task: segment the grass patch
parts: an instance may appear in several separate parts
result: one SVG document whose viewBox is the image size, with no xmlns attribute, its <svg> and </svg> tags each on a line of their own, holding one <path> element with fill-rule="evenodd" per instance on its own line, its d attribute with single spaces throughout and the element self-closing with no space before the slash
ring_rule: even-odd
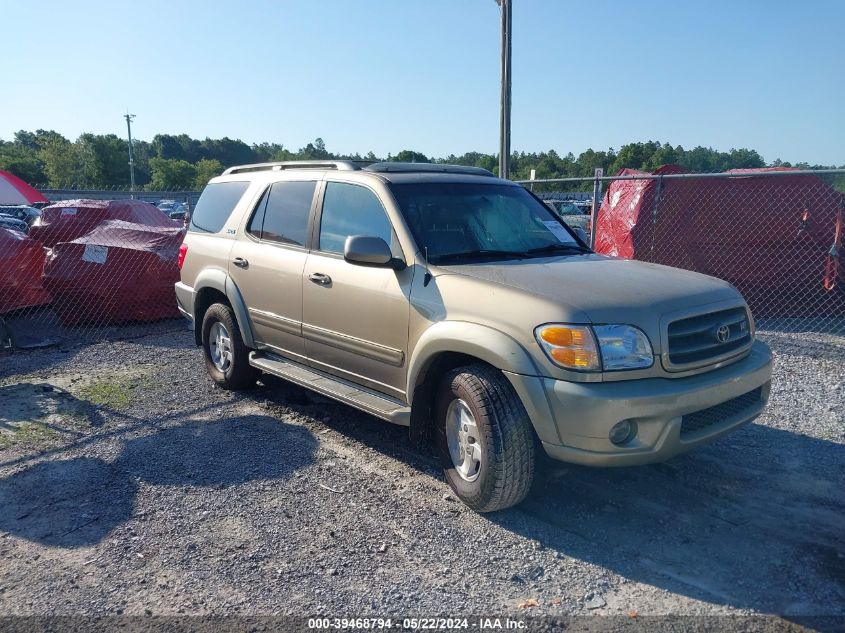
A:
<svg viewBox="0 0 845 633">
<path fill-rule="evenodd" d="M 122 410 L 128 408 L 132 401 L 132 397 L 131 388 L 127 381 L 98 381 L 81 388 L 78 395 L 82 398 L 96 405 L 106 407 L 117 410 Z"/>
<path fill-rule="evenodd" d="M 18 444 L 39 444 L 54 438 L 58 434 L 56 430 L 40 422 L 25 422 L 17 424 L 13 430 L 0 432 L 0 450 Z"/>
<path fill-rule="evenodd" d="M 152 381 L 145 377 L 122 377 L 117 379 L 96 381 L 80 388 L 76 395 L 80 398 L 99 406 L 116 410 L 125 410 L 132 404 L 135 389 L 148 389 L 153 385 Z"/>
</svg>

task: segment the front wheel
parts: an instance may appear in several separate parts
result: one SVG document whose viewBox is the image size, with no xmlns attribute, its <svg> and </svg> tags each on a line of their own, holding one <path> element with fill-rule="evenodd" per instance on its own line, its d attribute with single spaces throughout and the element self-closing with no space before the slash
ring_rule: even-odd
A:
<svg viewBox="0 0 845 633">
<path fill-rule="evenodd" d="M 440 385 L 437 397 L 435 411 L 439 452 L 448 483 L 462 501 L 478 512 L 488 512 L 506 508 L 520 503 L 530 491 L 534 476 L 535 464 L 535 449 L 533 431 L 529 418 L 518 396 L 502 373 L 493 367 L 479 364 L 458 368 L 446 375 Z"/>
<path fill-rule="evenodd" d="M 202 325 L 202 344 L 207 370 L 210 376 L 220 387 L 230 390 L 244 389 L 254 384 L 258 376 L 259 371 L 249 365 L 249 349 L 244 344 L 234 315 L 230 307 L 220 302 L 210 306 L 205 313 Z"/>
</svg>

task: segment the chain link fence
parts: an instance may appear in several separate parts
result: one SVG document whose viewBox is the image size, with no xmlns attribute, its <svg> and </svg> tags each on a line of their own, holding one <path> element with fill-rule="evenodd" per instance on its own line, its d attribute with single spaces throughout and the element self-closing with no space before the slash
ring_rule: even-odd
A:
<svg viewBox="0 0 845 633">
<path fill-rule="evenodd" d="M 191 210 L 195 205 L 202 191 L 169 190 L 158 190 L 154 191 L 142 190 L 131 191 L 128 187 L 119 186 L 101 189 L 92 189 L 72 187 L 58 189 L 33 185 L 52 202 L 65 200 L 86 199 L 104 200 L 123 199 L 134 199 L 148 202 L 154 205 L 158 205 L 164 201 L 182 204 Z"/>
<path fill-rule="evenodd" d="M 564 221 L 590 229 L 590 242 L 599 253 L 677 267 L 718 277 L 732 283 L 742 292 L 761 328 L 782 332 L 818 332 L 845 336 L 845 268 L 841 264 L 845 234 L 845 170 L 747 169 L 715 174 L 688 174 L 676 166 L 665 166 L 651 174 L 630 169 L 615 177 L 522 181 L 546 200 L 579 200 L 578 191 L 591 188 L 599 194 L 584 212 L 590 220 L 563 214 Z"/>
<path fill-rule="evenodd" d="M 743 170 L 718 174 L 687 174 L 669 165 L 652 174 L 629 170 L 617 176 L 524 181 L 568 222 L 583 229 L 599 253 L 688 269 L 724 279 L 735 285 L 747 299 L 761 329 L 789 333 L 812 332 L 845 336 L 845 268 L 841 264 L 845 234 L 845 170 L 808 171 L 786 170 Z M 53 201 L 25 232 L 0 227 L 0 348 L 22 347 L 114 337 L 123 338 L 184 326 L 177 311 L 173 285 L 179 278 L 178 255 L 186 221 L 199 193 L 57 190 L 43 191 Z"/>
<path fill-rule="evenodd" d="M 173 285 L 179 280 L 178 256 L 191 206 L 190 197 L 181 202 L 171 192 L 163 205 L 160 196 L 154 195 L 161 208 L 126 193 L 85 191 L 86 198 L 78 198 L 80 192 L 63 190 L 58 194 L 50 190 L 43 192 L 55 200 L 36 215 L 29 216 L 26 230 L 0 229 L 0 349 L 37 347 L 58 344 L 71 344 L 111 338 L 120 339 L 181 327 Z M 74 200 L 62 198 L 75 194 Z"/>
</svg>

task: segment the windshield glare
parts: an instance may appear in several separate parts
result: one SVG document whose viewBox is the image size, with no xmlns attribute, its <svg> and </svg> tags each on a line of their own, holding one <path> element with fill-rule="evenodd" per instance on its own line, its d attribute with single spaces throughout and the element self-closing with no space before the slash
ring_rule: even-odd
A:
<svg viewBox="0 0 845 633">
<path fill-rule="evenodd" d="M 433 263 L 458 259 L 460 255 L 476 254 L 482 256 L 486 253 L 493 259 L 511 254 L 530 256 L 529 251 L 551 251 L 558 247 L 563 251 L 568 247 L 581 248 L 573 236 L 546 206 L 539 202 L 522 187 L 506 185 L 463 183 L 423 183 L 419 184 L 395 184 L 390 187 L 421 250 L 427 248 L 429 260 Z"/>
</svg>

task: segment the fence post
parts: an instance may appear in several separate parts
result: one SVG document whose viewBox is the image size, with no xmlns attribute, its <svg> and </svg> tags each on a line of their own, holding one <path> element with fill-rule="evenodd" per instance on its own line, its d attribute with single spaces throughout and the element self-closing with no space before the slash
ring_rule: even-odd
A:
<svg viewBox="0 0 845 633">
<path fill-rule="evenodd" d="M 591 212 L 591 222 L 590 245 L 591 248 L 595 248 L 596 238 L 596 221 L 602 195 L 602 186 L 603 168 L 596 168 L 594 171 L 593 196 L 593 202 Z"/>
<path fill-rule="evenodd" d="M 658 211 L 658 207 L 663 193 L 664 181 L 662 173 L 657 181 L 657 186 L 654 198 L 652 210 L 652 228 L 651 235 L 650 256 L 653 258 L 656 236 L 656 227 Z"/>
</svg>

